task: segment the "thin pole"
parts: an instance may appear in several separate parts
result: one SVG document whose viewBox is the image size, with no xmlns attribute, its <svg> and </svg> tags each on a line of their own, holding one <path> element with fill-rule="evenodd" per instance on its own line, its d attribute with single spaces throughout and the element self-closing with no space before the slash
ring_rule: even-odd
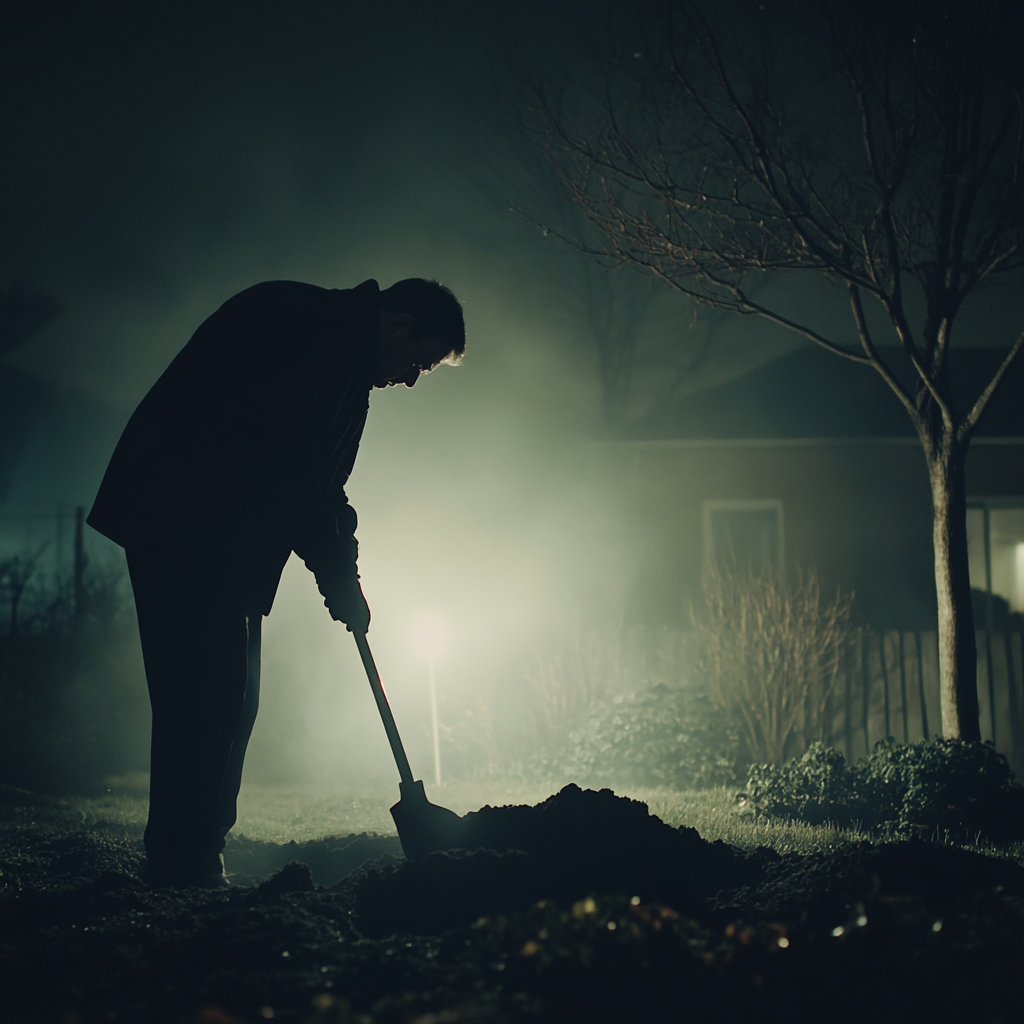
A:
<svg viewBox="0 0 1024 1024">
<path fill-rule="evenodd" d="M 439 726 L 435 670 L 434 661 L 431 657 L 428 663 L 429 667 L 429 676 L 432 720 L 435 785 L 441 786 L 441 767 L 439 737 Z"/>
</svg>

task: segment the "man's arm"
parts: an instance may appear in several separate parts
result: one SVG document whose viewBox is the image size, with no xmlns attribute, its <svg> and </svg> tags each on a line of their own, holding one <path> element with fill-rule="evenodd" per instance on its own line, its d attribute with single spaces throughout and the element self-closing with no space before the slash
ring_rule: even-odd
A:
<svg viewBox="0 0 1024 1024">
<path fill-rule="evenodd" d="M 332 617 L 345 623 L 351 632 L 366 633 L 370 620 L 370 612 L 360 587 L 357 567 L 358 545 L 354 537 L 357 521 L 355 510 L 346 502 L 343 514 L 338 516 L 323 504 L 311 515 L 296 537 L 293 548 L 316 578 L 318 588 Z"/>
<path fill-rule="evenodd" d="M 355 405 L 340 410 L 333 423 L 337 432 L 329 431 L 322 451 L 311 453 L 309 481 L 310 491 L 304 504 L 308 511 L 298 531 L 294 549 L 316 577 L 318 587 L 333 618 L 345 622 L 351 631 L 365 633 L 369 623 L 370 613 L 360 587 L 357 567 L 358 545 L 355 537 L 358 521 L 356 513 L 348 501 L 344 488 L 353 467 L 366 417 L 367 407 Z"/>
</svg>

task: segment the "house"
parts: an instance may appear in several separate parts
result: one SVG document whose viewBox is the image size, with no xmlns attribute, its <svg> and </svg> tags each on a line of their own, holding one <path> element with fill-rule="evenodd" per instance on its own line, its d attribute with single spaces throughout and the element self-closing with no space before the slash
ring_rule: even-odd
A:
<svg viewBox="0 0 1024 1024">
<path fill-rule="evenodd" d="M 844 360 L 816 346 L 810 345 L 632 424 L 609 448 L 630 503 L 628 514 L 638 570 L 626 618 L 633 623 L 686 627 L 690 607 L 700 607 L 702 567 L 721 555 L 758 568 L 770 562 L 786 573 L 814 570 L 826 594 L 838 587 L 854 594 L 854 615 L 879 637 L 877 651 L 864 654 L 863 722 L 849 708 L 844 725 L 848 754 L 858 756 L 884 735 L 926 736 L 938 726 L 937 677 L 934 654 L 936 619 L 930 485 L 920 443 L 902 406 L 875 370 Z M 989 627 L 979 646 L 983 660 L 978 689 L 988 736 L 1005 740 L 1024 766 L 1024 733 L 1020 631 L 1024 609 L 1024 358 L 1019 358 L 995 395 L 972 443 L 968 461 L 970 567 L 980 628 Z M 951 373 L 960 402 L 978 394 L 998 365 L 1005 351 L 975 348 L 952 353 Z M 913 370 L 892 351 L 884 355 L 907 381 Z M 846 700 L 852 707 L 862 700 L 846 682 Z M 884 693 L 875 699 L 875 675 L 884 680 Z M 916 648 L 916 662 L 908 667 L 904 651 Z M 902 705 L 889 690 L 900 679 Z M 993 648 L 993 630 L 1003 631 Z"/>
<path fill-rule="evenodd" d="M 920 444 L 904 410 L 875 370 L 840 359 L 817 346 L 806 346 L 725 384 L 679 402 L 655 417 L 634 421 L 612 448 L 621 478 L 632 488 L 632 534 L 643 539 L 631 616 L 648 621 L 677 621 L 699 590 L 702 567 L 711 555 L 728 550 L 740 561 L 817 571 L 824 587 L 854 591 L 858 615 L 880 628 L 933 628 L 935 609 L 930 485 Z M 986 591 L 985 564 L 989 565 L 992 591 L 1018 612 L 1024 611 L 1024 360 L 1017 360 L 986 412 L 972 445 L 967 465 L 974 586 Z M 953 353 L 952 370 L 959 394 L 976 396 L 1002 357 L 998 349 L 968 349 Z"/>
</svg>

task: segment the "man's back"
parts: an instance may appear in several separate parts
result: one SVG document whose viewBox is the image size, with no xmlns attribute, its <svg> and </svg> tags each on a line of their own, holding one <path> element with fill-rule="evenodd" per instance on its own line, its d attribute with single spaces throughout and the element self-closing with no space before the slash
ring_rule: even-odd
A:
<svg viewBox="0 0 1024 1024">
<path fill-rule="evenodd" d="M 377 286 L 371 281 L 349 291 L 332 291 L 294 282 L 268 282 L 239 293 L 204 322 L 142 401 L 119 441 L 89 519 L 91 525 L 120 544 L 145 542 L 169 531 L 200 533 L 239 528 L 248 517 L 275 517 L 281 525 L 332 480 L 323 480 L 331 454 L 324 447 L 338 448 L 365 414 L 370 386 L 370 364 L 377 321 Z"/>
</svg>

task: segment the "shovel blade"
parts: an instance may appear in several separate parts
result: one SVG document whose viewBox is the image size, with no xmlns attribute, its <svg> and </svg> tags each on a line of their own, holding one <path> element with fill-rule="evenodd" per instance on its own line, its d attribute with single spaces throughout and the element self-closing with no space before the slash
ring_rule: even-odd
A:
<svg viewBox="0 0 1024 1024">
<path fill-rule="evenodd" d="M 422 779 L 410 783 L 400 782 L 400 800 L 390 810 L 398 832 L 404 855 L 409 860 L 418 861 L 423 859 L 427 854 L 461 847 L 464 822 L 462 818 L 449 809 L 430 803 L 426 797 Z"/>
</svg>

